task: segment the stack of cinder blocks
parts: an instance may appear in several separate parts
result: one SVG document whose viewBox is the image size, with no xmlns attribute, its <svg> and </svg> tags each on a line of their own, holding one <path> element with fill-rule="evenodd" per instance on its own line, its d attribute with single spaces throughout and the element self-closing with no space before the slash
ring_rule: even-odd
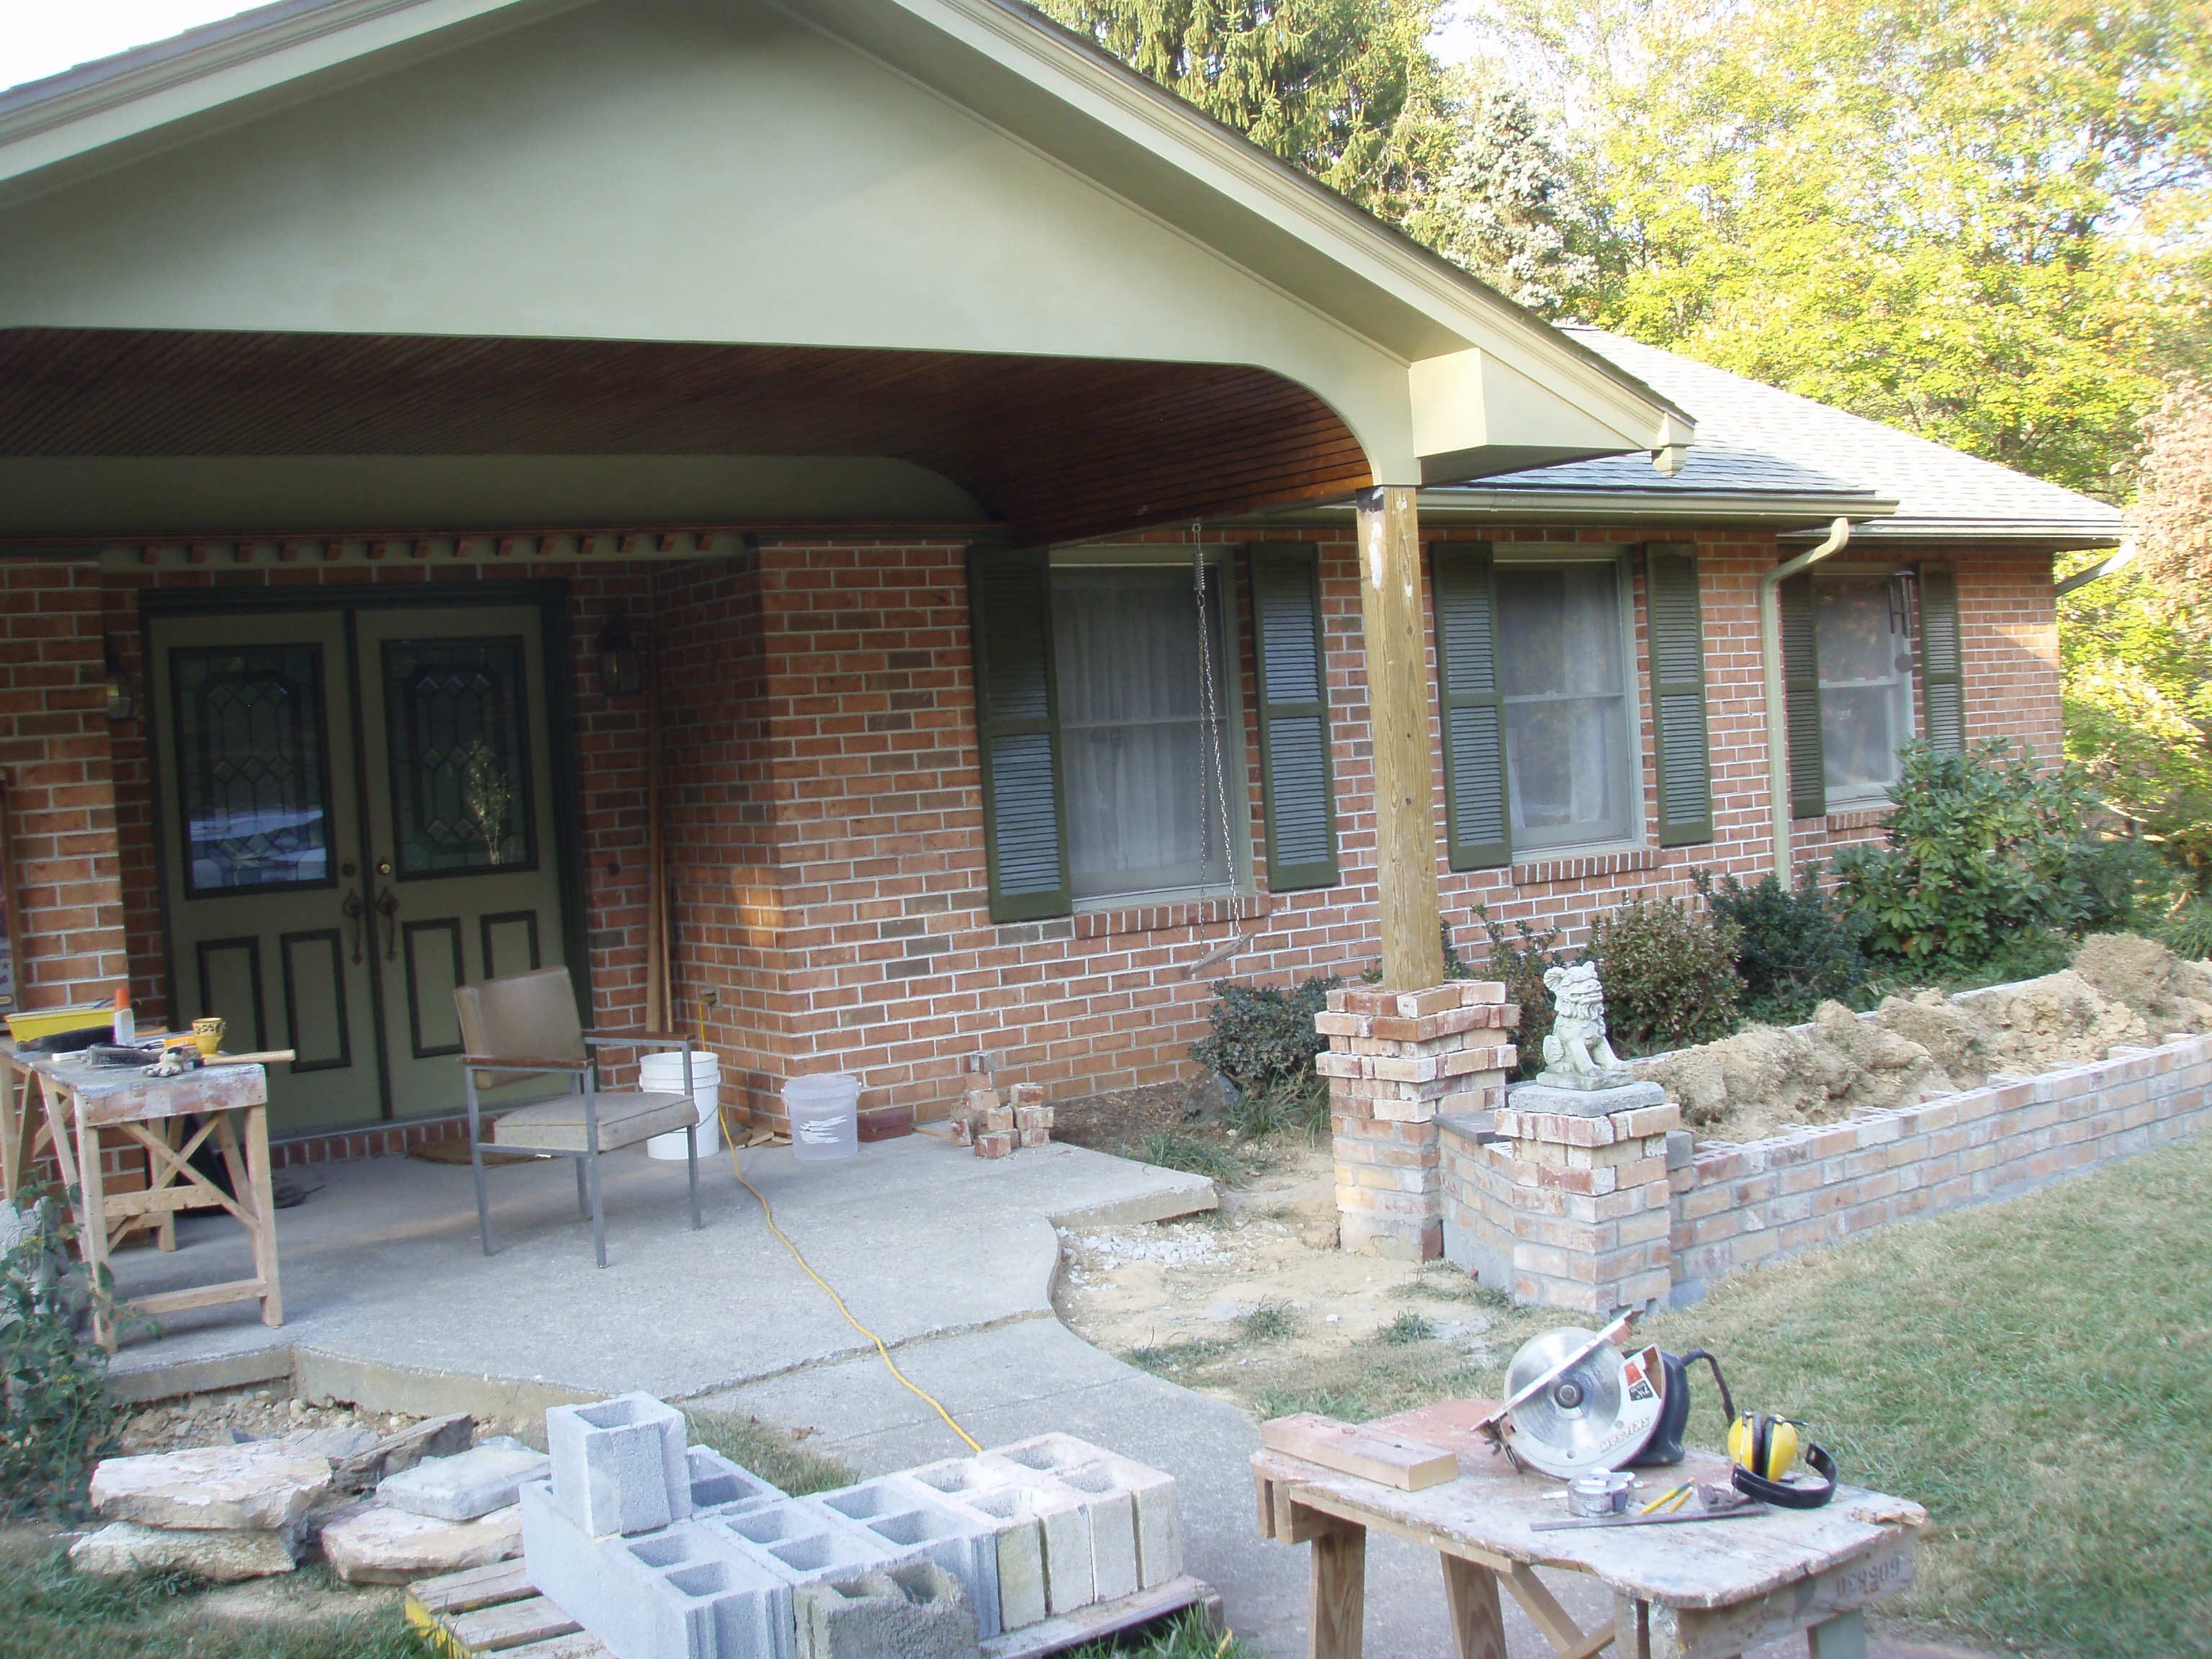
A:
<svg viewBox="0 0 2212 1659">
<path fill-rule="evenodd" d="M 1452 1260 L 1523 1302 L 1598 1317 L 1668 1300 L 1671 1291 L 1669 1133 L 1681 1126 L 1679 1105 L 1663 1103 L 1609 1114 L 1556 1115 L 1501 1109 L 1481 1136 L 1461 1121 L 1447 1126 L 1448 1218 Z"/>
<path fill-rule="evenodd" d="M 952 1117 L 952 1134 L 956 1144 L 972 1146 L 977 1156 L 992 1158 L 1008 1157 L 1017 1147 L 1031 1148 L 1048 1146 L 1054 1121 L 1054 1109 L 1046 1103 L 1042 1085 L 1024 1084 L 1002 1090 L 986 1085 L 968 1090 L 962 1107 Z"/>
<path fill-rule="evenodd" d="M 1173 1480 L 1073 1437 L 1056 1435 L 807 1498 L 790 1498 L 708 1449 L 684 1447 L 681 1416 L 647 1395 L 548 1412 L 551 1476 L 522 1489 L 525 1561 L 535 1587 L 623 1659 L 974 1659 L 980 1639 L 1181 1576 L 1180 1540 Z"/>
<path fill-rule="evenodd" d="M 1353 988 L 1329 992 L 1327 1011 L 1315 1016 L 1316 1030 L 1329 1040 L 1329 1051 L 1316 1058 L 1316 1071 L 1329 1080 L 1341 1247 L 1400 1260 L 1433 1260 L 1443 1255 L 1442 1195 L 1437 1117 L 1502 1109 L 1505 1079 L 1519 1057 L 1510 1039 L 1520 1013 L 1500 982 L 1468 980 L 1407 994 Z"/>
<path fill-rule="evenodd" d="M 1160 1586 L 1181 1576 L 1183 1563 L 1174 1479 L 1068 1435 L 1048 1434 L 972 1457 L 951 1460 L 889 1477 L 891 1482 L 946 1504 L 991 1531 L 1002 1627 L 1008 1630 Z"/>
</svg>

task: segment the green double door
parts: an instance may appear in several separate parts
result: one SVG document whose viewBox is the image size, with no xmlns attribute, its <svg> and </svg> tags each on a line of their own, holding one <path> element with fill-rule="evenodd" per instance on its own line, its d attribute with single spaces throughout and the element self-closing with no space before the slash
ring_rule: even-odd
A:
<svg viewBox="0 0 2212 1659">
<path fill-rule="evenodd" d="M 544 629 L 535 606 L 443 605 L 154 616 L 149 628 L 154 746 L 175 1024 L 210 1013 L 225 1018 L 227 1051 L 291 1048 L 298 1058 L 270 1069 L 272 1127 L 280 1133 L 452 1112 L 462 1105 L 456 987 L 563 961 Z"/>
</svg>

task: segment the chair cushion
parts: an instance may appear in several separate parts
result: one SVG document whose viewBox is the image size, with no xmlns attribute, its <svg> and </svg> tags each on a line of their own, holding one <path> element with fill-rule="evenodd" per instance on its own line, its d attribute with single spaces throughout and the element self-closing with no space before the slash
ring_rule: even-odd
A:
<svg viewBox="0 0 2212 1659">
<path fill-rule="evenodd" d="M 678 1130 L 696 1121 L 696 1108 L 691 1097 L 679 1094 L 603 1092 L 596 1095 L 599 1152 L 612 1151 L 664 1133 Z M 522 1107 L 502 1115 L 493 1126 L 493 1144 L 544 1152 L 576 1153 L 586 1151 L 584 1097 L 577 1093 Z"/>
</svg>

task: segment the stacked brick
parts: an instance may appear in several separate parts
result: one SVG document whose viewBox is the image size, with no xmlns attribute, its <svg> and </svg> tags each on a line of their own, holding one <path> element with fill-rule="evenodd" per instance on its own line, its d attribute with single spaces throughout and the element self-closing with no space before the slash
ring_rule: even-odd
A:
<svg viewBox="0 0 2212 1659">
<path fill-rule="evenodd" d="M 1450 1258 L 1522 1302 L 1597 1317 L 1668 1301 L 1671 1289 L 1668 1133 L 1680 1127 L 1680 1107 L 1668 1102 L 1607 1115 L 1564 1115 L 1499 1109 L 1486 1131 L 1462 1121 L 1444 1126 L 1445 1225 Z"/>
<path fill-rule="evenodd" d="M 1006 1632 L 1162 1586 L 1182 1574 L 1179 1520 L 1173 1479 L 1069 1436 L 1054 1434 L 806 1498 L 791 1498 L 708 1449 L 684 1446 L 682 1416 L 647 1395 L 548 1412 L 550 1478 L 521 1486 L 525 1562 L 534 1587 L 620 1659 L 965 1659 Z"/>
<path fill-rule="evenodd" d="M 1340 1242 L 1345 1249 L 1405 1260 L 1434 1260 L 1443 1254 L 1443 1200 L 1438 1116 L 1497 1110 L 1502 1104 L 1505 1078 L 1518 1060 L 1510 1038 L 1520 1015 L 1498 981 L 1459 981 L 1409 994 L 1358 988 L 1332 990 L 1315 1026 L 1330 1045 L 1316 1060 L 1316 1070 L 1328 1080 Z"/>
<path fill-rule="evenodd" d="M 1045 1103 L 1042 1085 L 1024 1083 L 1002 1091 L 988 1085 L 969 1089 L 950 1121 L 954 1144 L 972 1146 L 976 1155 L 988 1159 L 1008 1157 L 1018 1148 L 1040 1148 L 1049 1145 L 1054 1109 Z"/>
</svg>

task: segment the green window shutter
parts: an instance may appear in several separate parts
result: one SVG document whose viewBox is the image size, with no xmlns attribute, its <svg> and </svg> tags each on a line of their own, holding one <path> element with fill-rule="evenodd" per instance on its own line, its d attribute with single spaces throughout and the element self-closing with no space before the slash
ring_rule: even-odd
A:
<svg viewBox="0 0 2212 1659">
<path fill-rule="evenodd" d="M 1706 843 L 1714 840 L 1698 567 L 1693 545 L 1666 544 L 1646 549 L 1648 632 L 1659 813 L 1659 845 L 1668 847 Z"/>
<path fill-rule="evenodd" d="M 1919 572 L 1922 672 L 1927 738 L 1932 748 L 1947 752 L 1961 752 L 1964 744 L 1963 680 L 1955 568 L 1946 566 L 1926 565 Z"/>
<path fill-rule="evenodd" d="M 1042 551 L 976 550 L 969 557 L 970 617 L 987 849 L 989 914 L 995 923 L 1067 915 L 1073 908 L 1063 799 L 1061 747 L 1054 672 L 1048 556 Z"/>
<path fill-rule="evenodd" d="M 1310 544 L 1260 544 L 1250 549 L 1268 887 L 1273 892 L 1333 886 L 1340 880 L 1320 598 L 1318 549 Z"/>
<path fill-rule="evenodd" d="M 1778 595 L 1785 700 L 1790 814 L 1795 819 L 1823 817 L 1826 811 L 1817 645 L 1811 576 L 1800 575 L 1780 583 Z"/>
<path fill-rule="evenodd" d="M 1506 786 L 1504 706 L 1496 656 L 1496 609 L 1492 550 L 1487 544 L 1437 543 L 1430 547 L 1447 805 L 1447 838 L 1449 867 L 1455 871 L 1494 867 L 1510 863 L 1511 851 Z"/>
</svg>

